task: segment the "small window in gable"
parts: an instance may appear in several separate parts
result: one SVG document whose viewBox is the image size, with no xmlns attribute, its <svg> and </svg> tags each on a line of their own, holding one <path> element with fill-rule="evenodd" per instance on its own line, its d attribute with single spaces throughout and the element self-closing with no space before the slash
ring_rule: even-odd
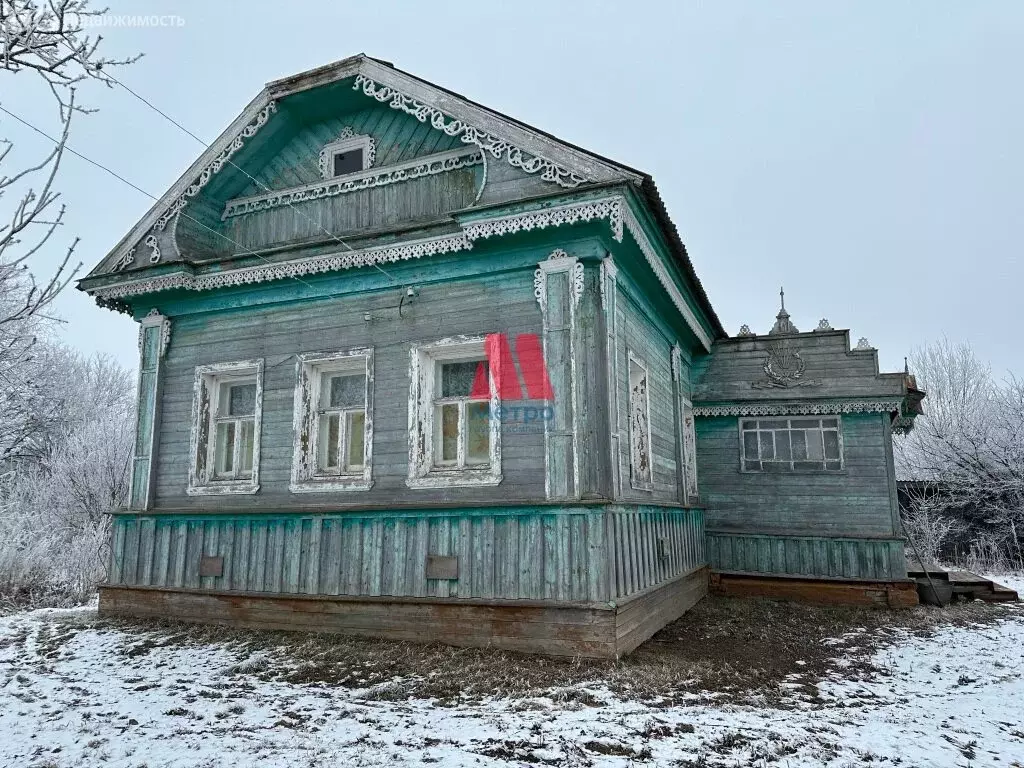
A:
<svg viewBox="0 0 1024 768">
<path fill-rule="evenodd" d="M 303 355 L 299 358 L 294 407 L 295 438 L 291 490 L 295 492 L 313 492 L 369 490 L 372 485 L 372 450 L 373 354 L 371 348 L 336 353 Z"/>
<path fill-rule="evenodd" d="M 351 128 L 346 128 L 338 139 L 324 146 L 321 151 L 319 161 L 319 166 L 322 177 L 326 179 L 357 173 L 368 169 L 373 166 L 375 155 L 375 141 L 370 135 L 355 135 Z"/>
</svg>

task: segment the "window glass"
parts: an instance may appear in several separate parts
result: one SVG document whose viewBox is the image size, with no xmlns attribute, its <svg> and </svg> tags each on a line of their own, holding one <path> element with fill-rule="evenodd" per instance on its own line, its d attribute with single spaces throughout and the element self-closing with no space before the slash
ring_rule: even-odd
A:
<svg viewBox="0 0 1024 768">
<path fill-rule="evenodd" d="M 333 176 L 339 176 L 364 170 L 363 161 L 363 148 L 358 148 L 335 153 L 333 157 Z"/>
<path fill-rule="evenodd" d="M 256 398 L 256 383 L 222 383 L 220 389 L 219 404 L 220 414 L 224 416 L 250 416 L 254 414 Z"/>
<path fill-rule="evenodd" d="M 839 417 L 815 418 L 800 417 L 791 419 L 741 419 L 741 460 L 744 471 L 780 472 L 806 470 L 842 470 L 842 446 Z"/>
<path fill-rule="evenodd" d="M 458 403 L 441 405 L 440 410 L 440 423 L 441 445 L 440 458 L 441 462 L 446 464 L 455 463 L 458 457 L 458 449 L 460 418 L 460 407 Z"/>
<path fill-rule="evenodd" d="M 343 408 L 362 407 L 365 402 L 365 375 L 332 375 L 329 379 L 328 386 L 323 388 L 324 408 Z"/>
<path fill-rule="evenodd" d="M 490 436 L 489 417 L 489 404 L 485 402 L 467 403 L 466 409 L 467 413 L 467 444 L 466 457 L 467 463 L 487 463 L 489 459 Z"/>
<path fill-rule="evenodd" d="M 347 433 L 348 437 L 346 470 L 351 471 L 362 470 L 364 465 L 365 437 L 365 410 L 349 411 L 348 418 Z"/>
<path fill-rule="evenodd" d="M 468 361 L 464 362 L 443 363 L 440 367 L 440 397 L 444 398 L 463 397 L 487 397 L 488 388 L 488 365 L 486 361 Z M 476 382 L 481 384 L 474 388 Z"/>
</svg>

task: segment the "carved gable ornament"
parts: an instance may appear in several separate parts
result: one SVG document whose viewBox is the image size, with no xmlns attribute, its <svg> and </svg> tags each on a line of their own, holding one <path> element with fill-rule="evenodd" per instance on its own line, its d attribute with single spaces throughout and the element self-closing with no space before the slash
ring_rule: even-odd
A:
<svg viewBox="0 0 1024 768">
<path fill-rule="evenodd" d="M 799 352 L 794 349 L 787 340 L 771 343 L 762 367 L 767 379 L 752 383 L 752 387 L 756 389 L 789 388 L 796 387 L 819 386 L 819 381 L 805 378 L 806 364 Z"/>
</svg>

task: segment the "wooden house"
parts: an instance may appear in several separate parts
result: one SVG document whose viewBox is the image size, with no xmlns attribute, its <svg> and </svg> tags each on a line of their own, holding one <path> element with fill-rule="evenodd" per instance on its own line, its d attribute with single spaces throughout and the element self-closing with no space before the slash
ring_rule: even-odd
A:
<svg viewBox="0 0 1024 768">
<path fill-rule="evenodd" d="M 373 58 L 358 56 L 269 84 L 79 286 L 105 307 L 131 314 L 140 323 L 139 409 L 129 508 L 114 511 L 109 575 L 101 589 L 100 612 L 414 639 L 611 658 L 629 651 L 707 594 L 710 580 L 727 591 L 745 583 L 855 585 L 885 596 L 906 581 L 896 523 L 890 430 L 909 423 L 917 401 L 903 374 L 879 376 L 874 351 L 849 348 L 845 331 L 729 337 L 720 323 L 649 175 L 588 152 Z M 767 452 L 768 439 L 791 443 L 789 454 Z"/>
</svg>

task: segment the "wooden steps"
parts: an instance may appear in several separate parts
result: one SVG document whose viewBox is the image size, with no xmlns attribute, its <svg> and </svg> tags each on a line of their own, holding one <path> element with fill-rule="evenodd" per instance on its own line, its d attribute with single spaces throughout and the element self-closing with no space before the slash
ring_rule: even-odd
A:
<svg viewBox="0 0 1024 768">
<path fill-rule="evenodd" d="M 920 589 L 930 590 L 929 579 L 936 585 L 936 591 L 942 593 L 947 585 L 952 588 L 953 599 L 976 599 L 988 602 L 1008 602 L 1020 600 L 1017 592 L 994 581 L 968 571 L 958 570 L 947 570 L 936 564 L 930 562 L 924 567 L 915 559 L 907 558 L 908 575 L 917 581 Z"/>
</svg>

